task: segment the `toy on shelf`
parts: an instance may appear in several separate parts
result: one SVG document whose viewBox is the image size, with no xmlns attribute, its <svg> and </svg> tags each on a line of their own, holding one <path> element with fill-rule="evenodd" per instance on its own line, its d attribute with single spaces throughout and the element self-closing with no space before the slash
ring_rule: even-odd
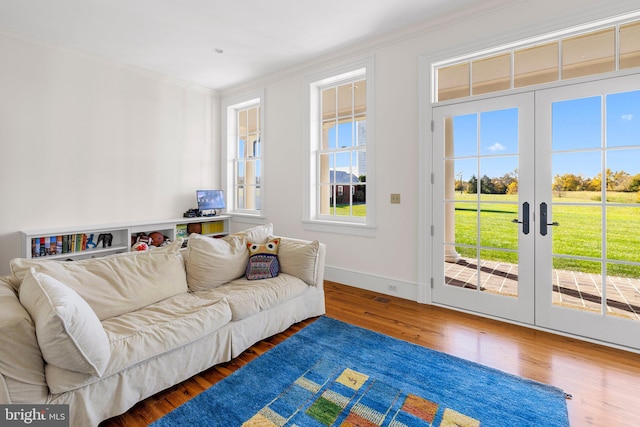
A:
<svg viewBox="0 0 640 427">
<path fill-rule="evenodd" d="M 101 233 L 103 234 L 99 234 L 97 243 L 98 245 L 101 241 L 102 242 L 102 246 L 103 248 L 112 246 L 113 235 L 110 233 Z"/>
</svg>

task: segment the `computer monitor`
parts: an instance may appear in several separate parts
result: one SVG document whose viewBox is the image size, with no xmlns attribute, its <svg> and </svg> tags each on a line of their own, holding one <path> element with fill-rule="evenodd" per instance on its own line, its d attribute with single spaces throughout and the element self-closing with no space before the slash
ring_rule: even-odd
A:
<svg viewBox="0 0 640 427">
<path fill-rule="evenodd" d="M 217 210 L 226 208 L 224 198 L 224 194 L 223 190 L 197 190 L 196 192 L 198 209 L 200 210 L 203 216 L 212 216 L 217 214 Z"/>
</svg>

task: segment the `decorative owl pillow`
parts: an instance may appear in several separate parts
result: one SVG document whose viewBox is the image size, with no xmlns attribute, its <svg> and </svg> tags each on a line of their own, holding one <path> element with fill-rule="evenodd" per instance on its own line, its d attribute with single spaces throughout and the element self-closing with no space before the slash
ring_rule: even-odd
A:
<svg viewBox="0 0 640 427">
<path fill-rule="evenodd" d="M 274 238 L 269 240 L 264 244 L 248 242 L 247 247 L 249 251 L 249 259 L 246 270 L 246 276 L 247 280 L 256 280 L 270 278 L 278 276 L 280 268 L 278 258 L 278 247 L 280 242 L 280 238 Z"/>
</svg>

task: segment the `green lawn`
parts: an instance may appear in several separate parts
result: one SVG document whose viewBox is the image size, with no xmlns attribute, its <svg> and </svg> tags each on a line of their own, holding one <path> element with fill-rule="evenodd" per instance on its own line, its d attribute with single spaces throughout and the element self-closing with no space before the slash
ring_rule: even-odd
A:
<svg viewBox="0 0 640 427">
<path fill-rule="evenodd" d="M 336 207 L 336 216 L 347 216 L 351 215 L 349 205 L 347 204 L 337 204 Z M 353 204 L 353 216 L 362 216 L 362 217 L 366 216 L 366 204 L 362 203 L 363 204 Z"/>
<path fill-rule="evenodd" d="M 591 206 L 555 205 L 553 211 L 553 221 L 559 222 L 561 226 L 551 229 L 553 252 L 559 254 L 597 258 L 601 257 L 603 243 L 601 221 L 603 212 L 600 203 Z M 517 195 L 482 195 L 480 218 L 480 245 L 484 247 L 516 250 L 521 225 L 511 223 L 512 219 L 518 218 Z M 607 259 L 640 262 L 640 207 L 623 207 L 608 204 L 606 208 L 607 230 L 605 238 Z M 478 239 L 478 215 L 475 203 L 467 203 L 475 200 L 476 195 L 466 194 L 457 194 L 455 203 L 456 243 L 475 246 Z M 600 272 L 600 262 L 554 258 L 554 268 L 596 273 Z M 553 202 L 586 202 L 597 203 L 594 197 L 600 193 L 578 192 L 566 192 L 558 197 L 554 197 Z M 480 255 L 482 259 L 517 263 L 517 253 L 484 249 Z M 630 277 L 640 277 L 640 267 L 614 264 L 609 264 L 607 268 L 610 275 Z M 609 193 L 609 199 L 619 203 L 636 203 L 635 193 Z M 476 249 L 457 246 L 458 253 L 466 257 L 476 257 Z M 537 226 L 532 225 L 532 232 L 539 233 Z"/>
</svg>

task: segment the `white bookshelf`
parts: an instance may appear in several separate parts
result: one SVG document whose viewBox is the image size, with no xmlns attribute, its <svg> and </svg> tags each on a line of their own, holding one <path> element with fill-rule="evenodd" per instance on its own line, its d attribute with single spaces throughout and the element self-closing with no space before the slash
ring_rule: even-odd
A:
<svg viewBox="0 0 640 427">
<path fill-rule="evenodd" d="M 133 239 L 140 233 L 149 234 L 153 232 L 159 232 L 173 241 L 181 234 L 185 239 L 188 235 L 187 228 L 191 231 L 200 229 L 201 234 L 213 237 L 226 236 L 229 232 L 230 215 L 218 215 L 209 217 L 179 218 L 141 222 L 65 227 L 29 230 L 21 231 L 22 249 L 21 255 L 25 258 L 74 260 L 99 257 L 112 254 L 130 252 Z M 68 242 L 72 241 L 77 242 L 83 235 L 87 241 L 91 240 L 96 246 L 86 245 L 86 249 Z M 100 234 L 112 236 L 110 245 L 98 242 Z M 55 251 L 51 248 L 55 241 Z"/>
</svg>

